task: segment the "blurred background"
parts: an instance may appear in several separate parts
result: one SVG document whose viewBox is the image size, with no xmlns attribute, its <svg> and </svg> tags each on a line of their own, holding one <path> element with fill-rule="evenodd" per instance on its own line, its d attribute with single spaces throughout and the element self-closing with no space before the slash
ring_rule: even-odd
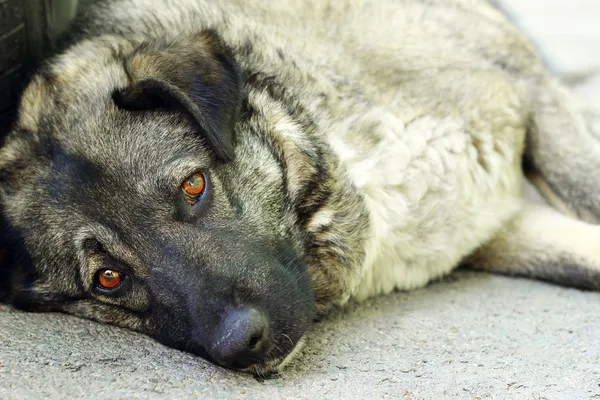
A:
<svg viewBox="0 0 600 400">
<path fill-rule="evenodd" d="M 0 135 L 5 131 L 13 116 L 14 104 L 25 81 L 37 64 L 55 48 L 59 45 L 59 38 L 67 29 L 81 2 L 77 0 L 0 0 Z"/>
<path fill-rule="evenodd" d="M 600 69 L 600 0 L 497 0 L 515 20 L 537 43 L 558 72 L 574 73 L 581 72 L 589 72 L 595 69 Z"/>
<path fill-rule="evenodd" d="M 6 131 L 14 115 L 14 105 L 22 88 L 28 77 L 38 63 L 61 44 L 61 38 L 68 29 L 71 21 L 78 9 L 86 7 L 90 2 L 104 0 L 0 0 L 0 135 Z M 566 74 L 575 80 L 591 75 L 600 68 L 600 0 L 491 0 L 500 5 L 536 41 L 554 70 L 560 74 Z M 600 104 L 600 91 L 592 90 L 588 95 L 596 98 Z"/>
</svg>

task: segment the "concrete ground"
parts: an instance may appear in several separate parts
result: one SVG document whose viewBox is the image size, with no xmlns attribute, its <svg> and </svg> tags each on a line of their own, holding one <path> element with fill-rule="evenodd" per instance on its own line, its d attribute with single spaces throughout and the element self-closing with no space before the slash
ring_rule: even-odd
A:
<svg viewBox="0 0 600 400">
<path fill-rule="evenodd" d="M 195 356 L 165 347 L 142 335 L 60 314 L 29 314 L 12 311 L 0 305 L 0 399 L 77 398 L 111 399 L 124 398 L 339 398 L 352 399 L 381 398 L 430 399 L 450 398 L 471 399 L 600 399 L 600 293 L 584 292 L 522 279 L 460 271 L 441 282 L 411 293 L 400 293 L 375 299 L 359 306 L 352 306 L 315 325 L 303 350 L 294 362 L 279 376 L 266 380 L 228 371 L 210 364 Z M 600 4 L 595 0 L 509 0 L 517 16 L 540 43 L 559 72 L 582 73 L 600 66 Z M 579 89 L 582 94 L 600 103 L 600 75 Z"/>
<path fill-rule="evenodd" d="M 83 398 L 106 399 L 129 398 L 253 398 L 361 399 L 384 398 L 425 399 L 457 398 L 462 399 L 577 399 L 600 398 L 600 294 L 561 288 L 546 284 L 473 272 L 461 272 L 423 290 L 378 298 L 358 307 L 352 307 L 315 326 L 303 351 L 281 376 L 263 381 L 216 367 L 192 355 L 165 347 L 142 335 L 63 315 L 0 312 L 0 399 L 47 398 Z"/>
</svg>

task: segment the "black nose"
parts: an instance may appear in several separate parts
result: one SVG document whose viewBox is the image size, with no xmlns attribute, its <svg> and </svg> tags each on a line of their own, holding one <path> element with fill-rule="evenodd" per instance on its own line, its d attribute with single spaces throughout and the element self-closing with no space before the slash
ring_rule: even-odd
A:
<svg viewBox="0 0 600 400">
<path fill-rule="evenodd" d="M 255 309 L 251 308 L 249 309 L 235 310 L 225 316 L 216 330 L 213 339 L 213 343 L 210 349 L 211 356 L 219 363 L 224 366 L 235 368 L 245 368 L 251 365 L 264 361 L 264 357 L 270 345 L 268 337 L 268 321 L 265 314 Z"/>
</svg>

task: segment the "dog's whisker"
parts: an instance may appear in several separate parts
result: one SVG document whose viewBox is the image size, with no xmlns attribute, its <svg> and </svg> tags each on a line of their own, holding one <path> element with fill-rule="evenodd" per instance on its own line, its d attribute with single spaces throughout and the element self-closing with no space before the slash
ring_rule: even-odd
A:
<svg viewBox="0 0 600 400">
<path fill-rule="evenodd" d="M 282 332 L 282 336 L 286 338 L 290 343 L 292 347 L 294 346 L 294 342 L 293 341 L 287 334 L 283 333 Z"/>
</svg>

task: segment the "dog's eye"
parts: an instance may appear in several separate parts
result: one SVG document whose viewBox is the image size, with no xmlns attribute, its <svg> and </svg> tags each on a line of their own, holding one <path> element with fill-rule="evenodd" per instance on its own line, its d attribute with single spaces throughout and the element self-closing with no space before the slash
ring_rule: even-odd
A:
<svg viewBox="0 0 600 400">
<path fill-rule="evenodd" d="M 187 202 L 192 205 L 196 203 L 200 198 L 205 190 L 206 182 L 204 176 L 200 173 L 195 173 L 186 179 L 183 183 L 181 187 L 182 191 Z"/>
<path fill-rule="evenodd" d="M 109 269 L 100 269 L 97 274 L 97 281 L 99 286 L 104 289 L 113 289 L 120 285 L 123 279 L 123 277 L 121 273 L 117 271 Z"/>
</svg>

